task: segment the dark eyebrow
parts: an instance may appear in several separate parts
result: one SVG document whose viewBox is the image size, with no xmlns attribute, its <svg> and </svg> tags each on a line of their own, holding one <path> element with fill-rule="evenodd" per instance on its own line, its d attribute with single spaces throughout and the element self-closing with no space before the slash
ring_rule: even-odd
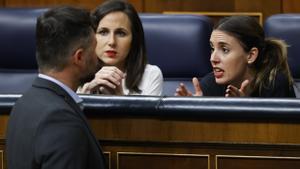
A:
<svg viewBox="0 0 300 169">
<path fill-rule="evenodd" d="M 100 30 L 107 30 L 109 28 L 103 27 L 99 27 L 101 28 L 97 28 L 97 32 Z"/>
<path fill-rule="evenodd" d="M 217 44 L 222 45 L 230 45 L 228 43 L 224 42 L 220 42 Z"/>
<path fill-rule="evenodd" d="M 229 46 L 231 45 L 225 42 L 218 42 L 218 45 L 226 46 L 225 45 Z M 210 40 L 210 46 L 213 46 L 213 44 Z"/>
<path fill-rule="evenodd" d="M 125 28 L 121 27 L 119 28 L 118 28 L 114 31 L 122 31 L 126 32 L 130 31 Z"/>
</svg>

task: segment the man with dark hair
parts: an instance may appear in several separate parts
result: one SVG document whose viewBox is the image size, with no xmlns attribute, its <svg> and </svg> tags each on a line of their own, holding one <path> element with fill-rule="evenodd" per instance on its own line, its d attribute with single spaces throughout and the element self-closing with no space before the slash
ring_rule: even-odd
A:
<svg viewBox="0 0 300 169">
<path fill-rule="evenodd" d="M 89 12 L 85 10 L 71 7 L 58 7 L 48 11 L 38 18 L 36 29 L 36 42 L 37 50 L 36 54 L 39 70 L 39 74 L 33 83 L 32 87 L 17 101 L 11 113 L 8 126 L 7 135 L 7 147 L 8 169 L 64 169 L 68 168 L 73 169 L 101 169 L 105 168 L 103 154 L 99 144 L 88 125 L 83 113 L 79 105 L 82 99 L 77 96 L 75 92 L 78 86 L 94 78 L 94 74 L 100 69 L 100 62 L 95 53 L 96 42 L 95 35 Z"/>
</svg>

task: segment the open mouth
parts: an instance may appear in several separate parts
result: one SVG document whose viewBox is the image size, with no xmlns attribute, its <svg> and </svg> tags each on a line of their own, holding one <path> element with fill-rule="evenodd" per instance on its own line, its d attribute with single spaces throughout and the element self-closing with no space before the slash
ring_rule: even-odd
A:
<svg viewBox="0 0 300 169">
<path fill-rule="evenodd" d="M 216 67 L 214 68 L 213 69 L 213 70 L 215 78 L 222 78 L 224 74 L 224 70 L 220 68 Z"/>
</svg>

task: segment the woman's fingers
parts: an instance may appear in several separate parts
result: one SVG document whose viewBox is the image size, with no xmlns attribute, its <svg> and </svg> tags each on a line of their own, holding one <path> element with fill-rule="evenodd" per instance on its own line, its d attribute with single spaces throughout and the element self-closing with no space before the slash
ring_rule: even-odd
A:
<svg viewBox="0 0 300 169">
<path fill-rule="evenodd" d="M 194 96 L 202 96 L 203 94 L 199 80 L 198 80 L 195 76 L 192 80 L 194 86 L 195 92 Z"/>
<path fill-rule="evenodd" d="M 225 97 L 242 97 L 246 96 L 246 92 L 247 88 L 250 83 L 249 80 L 247 80 L 247 79 L 243 81 L 240 88 L 238 88 L 232 85 L 228 85 L 226 90 Z"/>
</svg>

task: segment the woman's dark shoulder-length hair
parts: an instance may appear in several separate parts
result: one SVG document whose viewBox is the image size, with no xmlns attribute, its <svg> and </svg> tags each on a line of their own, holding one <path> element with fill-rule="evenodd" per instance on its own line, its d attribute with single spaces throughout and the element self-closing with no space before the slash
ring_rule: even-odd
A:
<svg viewBox="0 0 300 169">
<path fill-rule="evenodd" d="M 110 0 L 105 2 L 99 6 L 92 12 L 92 16 L 94 21 L 94 25 L 97 29 L 98 24 L 102 19 L 103 17 L 112 12 L 118 12 L 116 11 L 124 12 L 128 17 L 131 23 L 132 40 L 131 44 L 131 48 L 125 62 L 125 67 L 127 75 L 126 76 L 126 86 L 132 93 L 132 91 L 140 93 L 142 91 L 138 87 L 143 75 L 147 62 L 145 42 L 143 26 L 137 12 L 133 6 L 129 3 L 125 1 L 117 0 Z"/>
</svg>

